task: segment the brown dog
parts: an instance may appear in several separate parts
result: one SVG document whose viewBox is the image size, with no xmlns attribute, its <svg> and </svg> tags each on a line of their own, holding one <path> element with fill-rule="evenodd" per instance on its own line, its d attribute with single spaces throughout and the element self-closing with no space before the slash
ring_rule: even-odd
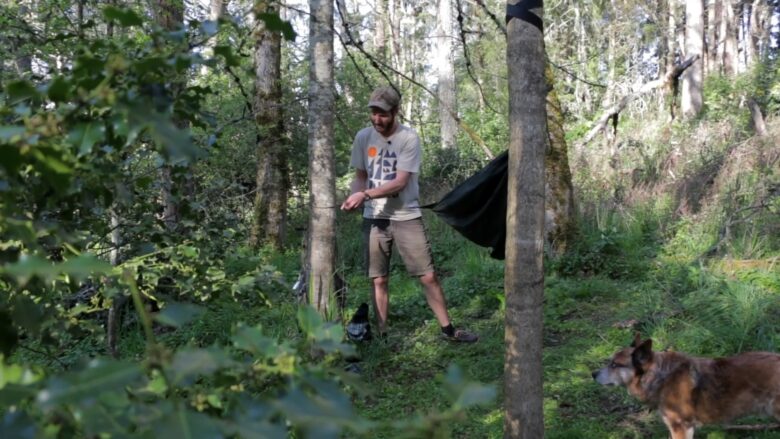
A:
<svg viewBox="0 0 780 439">
<path fill-rule="evenodd" d="M 630 394 L 654 408 L 658 408 L 673 439 L 693 439 L 694 427 L 706 424 L 721 423 L 749 414 L 767 414 L 780 420 L 780 355 L 767 352 L 749 352 L 726 358 L 698 358 L 675 352 L 653 352 L 651 338 L 642 342 L 638 333 L 632 345 L 615 353 L 607 366 L 592 373 L 593 378 L 600 384 L 625 386 Z"/>
</svg>

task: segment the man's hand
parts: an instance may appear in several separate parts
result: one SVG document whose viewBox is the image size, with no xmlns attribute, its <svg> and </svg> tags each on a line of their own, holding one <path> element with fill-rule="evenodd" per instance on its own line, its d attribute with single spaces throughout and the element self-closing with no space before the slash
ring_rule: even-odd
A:
<svg viewBox="0 0 780 439">
<path fill-rule="evenodd" d="M 365 201 L 367 197 L 364 191 L 352 193 L 341 205 L 341 210 L 349 211 L 354 210 L 362 206 Z"/>
</svg>

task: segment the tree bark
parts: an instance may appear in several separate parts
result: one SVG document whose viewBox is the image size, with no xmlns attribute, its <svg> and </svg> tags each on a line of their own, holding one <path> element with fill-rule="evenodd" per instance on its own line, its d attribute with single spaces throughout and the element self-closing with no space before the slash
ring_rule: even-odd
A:
<svg viewBox="0 0 780 439">
<path fill-rule="evenodd" d="M 510 141 L 509 150 L 507 227 L 505 277 L 506 311 L 505 341 L 506 351 L 504 371 L 505 375 L 505 407 L 504 438 L 538 439 L 544 437 L 542 351 L 542 309 L 544 286 L 543 264 L 545 184 L 545 147 L 548 141 L 546 106 L 547 84 L 545 80 L 545 66 L 546 58 L 542 31 L 529 22 L 514 17 L 507 25 L 507 61 L 508 65 Z M 543 1 L 529 11 L 541 19 L 543 15 Z"/>
<path fill-rule="evenodd" d="M 161 218 L 168 230 L 173 230 L 178 226 L 180 213 L 178 203 L 174 194 L 174 186 L 173 171 L 170 165 L 166 164 L 161 167 L 159 174 L 160 182 L 160 198 L 163 210 Z M 184 4 L 183 0 L 152 0 L 152 10 L 156 22 L 163 28 L 167 30 L 174 30 L 179 28 L 183 25 L 184 13 Z M 183 86 L 183 78 L 171 78 L 174 97 Z M 174 120 L 175 124 L 180 127 L 184 125 L 184 121 Z"/>
<path fill-rule="evenodd" d="M 682 82 L 681 111 L 685 117 L 694 117 L 700 113 L 703 103 L 703 67 L 704 45 L 704 0 L 686 0 L 685 52 L 685 57 L 699 56 L 699 61 L 695 63 L 682 74 Z"/>
<path fill-rule="evenodd" d="M 253 58 L 255 73 L 255 92 L 253 106 L 256 124 L 258 131 L 256 149 L 257 164 L 256 177 L 256 190 L 254 204 L 254 222 L 251 235 L 251 244 L 256 245 L 268 242 L 280 250 L 285 244 L 285 233 L 288 180 L 287 153 L 284 136 L 281 77 L 281 33 L 267 30 L 263 21 L 258 19 L 255 34 L 255 49 Z M 256 0 L 255 5 L 255 14 L 278 13 L 274 3 L 268 0 Z"/>
<path fill-rule="evenodd" d="M 440 105 L 445 108 L 439 111 L 441 142 L 442 149 L 456 148 L 457 122 L 451 113 L 457 114 L 455 75 L 452 54 L 453 47 L 452 40 L 452 7 L 451 0 L 438 0 L 438 11 L 436 32 L 436 50 L 434 62 L 437 70 L 438 80 L 438 87 L 437 91 Z"/>
<path fill-rule="evenodd" d="M 388 0 L 375 0 L 374 28 L 374 44 L 376 55 L 380 60 L 385 61 L 387 60 L 387 48 L 386 27 L 388 11 Z"/>
<path fill-rule="evenodd" d="M 724 42 L 724 48 L 722 64 L 723 66 L 723 73 L 728 76 L 734 76 L 737 72 L 737 31 L 732 0 L 722 0 L 723 4 L 723 21 L 721 25 L 721 37 Z"/>
<path fill-rule="evenodd" d="M 328 0 L 310 0 L 310 32 L 309 41 L 310 77 L 309 104 L 309 154 L 310 210 L 309 235 L 310 245 L 310 269 L 308 287 L 309 302 L 326 318 L 331 319 L 336 312 L 334 279 L 335 267 L 335 227 L 336 213 L 333 117 L 334 97 L 333 60 L 333 3 Z"/>
</svg>

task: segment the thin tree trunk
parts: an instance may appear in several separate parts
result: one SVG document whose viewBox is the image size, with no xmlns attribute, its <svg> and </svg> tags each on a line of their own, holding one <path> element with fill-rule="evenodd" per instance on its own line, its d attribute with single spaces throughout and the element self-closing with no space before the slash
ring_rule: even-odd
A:
<svg viewBox="0 0 780 439">
<path fill-rule="evenodd" d="M 117 348 L 121 326 L 121 314 L 128 300 L 128 295 L 120 294 L 114 297 L 108 312 L 106 324 L 106 333 L 108 352 L 115 358 L 119 358 L 120 354 Z M 116 203 L 109 210 L 111 232 L 110 233 L 110 240 L 112 249 L 109 255 L 111 265 L 115 266 L 119 265 L 121 258 L 120 248 L 122 244 L 121 231 L 120 227 L 121 223 Z"/>
<path fill-rule="evenodd" d="M 309 39 L 310 79 L 309 102 L 309 151 L 310 209 L 309 235 L 310 245 L 310 270 L 308 286 L 309 301 L 325 318 L 332 318 L 336 312 L 334 279 L 335 267 L 335 230 L 336 210 L 333 117 L 334 95 L 333 62 L 333 2 L 328 0 L 310 0 L 310 35 Z"/>
<path fill-rule="evenodd" d="M 447 149 L 456 147 L 457 123 L 452 114 L 457 114 L 455 76 L 452 54 L 453 47 L 452 40 L 452 7 L 451 0 L 438 0 L 437 9 L 436 46 L 435 61 L 438 77 L 438 90 L 439 104 L 444 107 L 439 113 L 441 140 L 441 147 Z"/>
<path fill-rule="evenodd" d="M 256 151 L 257 162 L 256 181 L 256 191 L 254 205 L 254 222 L 251 235 L 252 244 L 257 246 L 267 241 L 279 249 L 284 247 L 288 182 L 287 177 L 287 155 L 284 139 L 281 76 L 281 33 L 267 30 L 263 21 L 258 18 L 257 23 L 255 52 L 253 57 L 255 72 L 255 96 L 253 106 L 258 133 Z M 268 0 L 257 0 L 255 4 L 255 14 L 278 13 L 274 3 Z"/>
<path fill-rule="evenodd" d="M 510 142 L 509 151 L 507 227 L 505 275 L 506 313 L 505 341 L 506 351 L 504 372 L 505 388 L 505 409 L 504 438 L 538 439 L 544 437 L 542 347 L 544 274 L 543 269 L 545 183 L 545 147 L 548 141 L 546 107 L 547 84 L 545 77 L 546 57 L 542 30 L 518 18 L 512 18 L 507 25 L 507 60 L 508 66 Z M 529 11 L 541 19 L 544 13 L 541 0 Z"/>
<path fill-rule="evenodd" d="M 722 0 L 724 13 L 723 18 L 722 33 L 721 37 L 724 41 L 723 66 L 723 71 L 726 76 L 734 76 L 737 72 L 737 31 L 732 0 Z"/>
<path fill-rule="evenodd" d="M 702 108 L 703 102 L 703 75 L 704 37 L 704 0 L 686 0 L 685 52 L 685 57 L 699 56 L 700 60 L 696 62 L 682 74 L 682 82 L 681 110 L 684 116 L 691 117 L 698 115 Z"/>
<path fill-rule="evenodd" d="M 374 29 L 374 44 L 376 55 L 380 60 L 385 61 L 387 60 L 387 51 L 386 24 L 386 20 L 388 13 L 388 0 L 375 0 Z"/>
<path fill-rule="evenodd" d="M 163 210 L 161 218 L 168 230 L 173 230 L 178 226 L 180 213 L 178 203 L 174 194 L 174 185 L 173 172 L 170 165 L 166 164 L 161 167 L 159 174 L 160 182 L 160 199 Z M 179 28 L 183 25 L 184 11 L 184 4 L 183 0 L 153 0 L 152 5 L 152 9 L 156 22 L 163 28 L 167 30 L 174 30 Z M 183 86 L 183 78 L 172 78 L 174 97 Z M 184 123 L 180 121 L 174 120 L 174 124 L 181 127 Z"/>
<path fill-rule="evenodd" d="M 209 0 L 209 20 L 216 22 L 225 14 L 227 10 L 228 0 Z M 207 58 L 212 57 L 214 53 L 214 49 L 217 44 L 217 37 L 212 35 L 205 43 L 203 56 Z M 209 66 L 203 65 L 200 70 L 201 75 L 204 75 L 208 73 Z"/>
</svg>

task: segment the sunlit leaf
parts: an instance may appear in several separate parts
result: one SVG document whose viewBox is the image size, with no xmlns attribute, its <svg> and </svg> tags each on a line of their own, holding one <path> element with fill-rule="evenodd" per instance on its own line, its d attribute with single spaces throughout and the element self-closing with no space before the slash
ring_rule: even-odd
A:
<svg viewBox="0 0 780 439">
<path fill-rule="evenodd" d="M 276 32 L 281 32 L 285 39 L 289 41 L 294 41 L 297 35 L 296 34 L 291 23 L 282 19 L 277 13 L 262 13 L 257 15 L 257 17 L 264 22 L 268 30 Z"/>
<path fill-rule="evenodd" d="M 167 302 L 161 312 L 155 316 L 155 320 L 163 324 L 175 327 L 180 327 L 188 323 L 203 313 L 203 308 L 193 304 L 187 303 Z"/>
<path fill-rule="evenodd" d="M 106 19 L 117 22 L 121 27 L 139 26 L 143 24 L 143 20 L 133 11 L 129 9 L 123 9 L 112 6 L 108 6 L 103 9 L 103 14 Z"/>
</svg>

